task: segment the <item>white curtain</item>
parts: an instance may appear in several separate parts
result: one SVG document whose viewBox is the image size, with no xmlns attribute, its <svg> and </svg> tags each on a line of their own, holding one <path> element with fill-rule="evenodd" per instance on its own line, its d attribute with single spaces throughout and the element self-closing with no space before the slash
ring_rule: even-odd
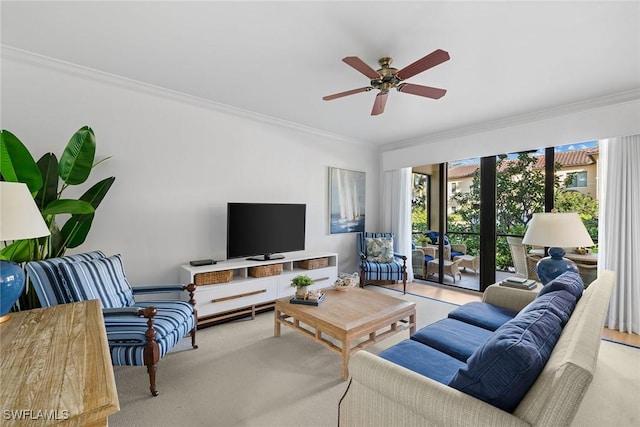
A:
<svg viewBox="0 0 640 427">
<path fill-rule="evenodd" d="M 614 270 L 617 275 L 617 285 L 612 294 L 608 315 L 605 326 L 625 332 L 640 333 L 640 160 L 640 135 L 636 135 L 600 141 L 599 175 L 599 252 L 598 269 Z"/>
<path fill-rule="evenodd" d="M 382 232 L 390 232 L 394 233 L 394 247 L 395 251 L 407 257 L 407 281 L 413 281 L 413 272 L 411 262 L 411 254 L 412 250 L 411 246 L 412 238 L 411 210 L 412 190 L 412 172 L 411 168 L 404 168 L 391 171 L 386 171 L 383 176 L 383 184 L 382 199 L 380 203 L 382 207 Z"/>
</svg>

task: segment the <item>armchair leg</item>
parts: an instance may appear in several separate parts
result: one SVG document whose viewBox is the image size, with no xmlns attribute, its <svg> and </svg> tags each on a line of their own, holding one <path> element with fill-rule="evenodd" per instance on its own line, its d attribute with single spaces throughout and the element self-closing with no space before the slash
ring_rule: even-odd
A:
<svg viewBox="0 0 640 427">
<path fill-rule="evenodd" d="M 406 265 L 407 257 L 405 256 L 402 257 L 403 261 L 403 276 L 402 274 L 403 280 L 403 294 L 406 294 L 406 290 L 407 278 L 408 274 L 407 273 L 407 267 Z"/>
<path fill-rule="evenodd" d="M 192 283 L 184 287 L 189 292 L 190 298 L 189 303 L 192 305 L 196 321 L 196 325 L 190 332 L 191 339 L 192 343 L 192 348 L 196 349 L 199 347 L 196 343 L 197 320 L 198 317 L 196 307 L 195 309 L 196 301 L 194 295 L 196 289 L 196 285 Z"/>
<path fill-rule="evenodd" d="M 156 367 L 160 358 L 159 351 L 159 345 L 155 340 L 156 332 L 153 326 L 153 318 L 157 313 L 157 309 L 151 306 L 145 308 L 142 313 L 144 317 L 148 319 L 147 324 L 148 328 L 144 335 L 147 339 L 147 342 L 143 351 L 143 359 L 149 375 L 151 393 L 154 397 L 158 395 L 158 392 L 156 388 Z"/>
<path fill-rule="evenodd" d="M 150 389 L 152 396 L 156 397 L 159 394 L 156 388 L 156 383 L 155 379 L 156 375 L 156 365 L 151 365 L 147 366 L 147 371 L 149 376 L 150 384 Z"/>
<path fill-rule="evenodd" d="M 197 350 L 198 346 L 196 343 L 196 333 L 197 327 L 195 327 L 191 330 L 190 334 L 192 343 L 192 348 Z"/>
</svg>

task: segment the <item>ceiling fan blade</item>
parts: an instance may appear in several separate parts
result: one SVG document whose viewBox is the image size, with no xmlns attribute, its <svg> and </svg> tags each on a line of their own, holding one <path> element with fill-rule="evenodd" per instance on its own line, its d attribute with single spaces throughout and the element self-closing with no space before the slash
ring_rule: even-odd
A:
<svg viewBox="0 0 640 427">
<path fill-rule="evenodd" d="M 434 99 L 439 99 L 445 95 L 447 91 L 444 89 L 407 83 L 403 83 L 398 86 L 397 90 L 401 92 L 407 93 Z"/>
<path fill-rule="evenodd" d="M 326 101 L 331 100 L 358 93 L 368 91 L 372 89 L 372 87 L 361 87 L 363 88 L 354 89 L 347 91 L 342 92 L 331 95 L 325 96 L 322 99 Z"/>
<path fill-rule="evenodd" d="M 341 60 L 355 69 L 371 79 L 376 79 L 380 77 L 377 71 L 376 71 L 358 57 L 354 56 L 349 56 L 351 57 L 346 57 Z"/>
<path fill-rule="evenodd" d="M 398 71 L 396 75 L 400 80 L 404 80 L 442 63 L 450 59 L 448 52 L 438 49 Z"/>
<path fill-rule="evenodd" d="M 388 93 L 379 93 L 376 97 L 371 114 L 372 115 L 378 115 L 383 113 L 384 111 L 388 95 Z"/>
</svg>

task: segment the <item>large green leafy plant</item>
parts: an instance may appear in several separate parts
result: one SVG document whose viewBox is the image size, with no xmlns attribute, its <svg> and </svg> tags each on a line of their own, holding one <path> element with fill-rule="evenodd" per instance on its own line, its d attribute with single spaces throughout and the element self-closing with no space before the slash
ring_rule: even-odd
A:
<svg viewBox="0 0 640 427">
<path fill-rule="evenodd" d="M 63 256 L 68 248 L 75 248 L 84 242 L 91 227 L 95 211 L 114 182 L 115 177 L 110 177 L 102 180 L 91 187 L 77 200 L 64 198 L 63 193 L 68 187 L 82 184 L 86 182 L 93 168 L 109 157 L 94 163 L 96 147 L 95 135 L 91 128 L 84 126 L 71 137 L 62 154 L 59 161 L 53 153 L 47 153 L 36 162 L 30 152 L 18 138 L 6 129 L 0 132 L 0 173 L 4 181 L 26 183 L 51 233 L 48 237 L 15 241 L 0 250 L 0 259 L 22 262 Z M 60 228 L 61 218 L 66 219 Z"/>
</svg>

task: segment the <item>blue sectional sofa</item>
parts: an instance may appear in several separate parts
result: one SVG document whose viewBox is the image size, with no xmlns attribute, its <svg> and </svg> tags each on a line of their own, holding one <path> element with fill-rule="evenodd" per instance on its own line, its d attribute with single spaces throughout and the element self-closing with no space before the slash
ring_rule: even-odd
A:
<svg viewBox="0 0 640 427">
<path fill-rule="evenodd" d="M 466 304 L 452 311 L 446 318 L 420 329 L 409 338 L 376 355 L 359 351 L 351 359 L 349 366 L 351 377 L 349 386 L 340 403 L 340 426 L 363 425 L 371 426 L 482 425 L 569 425 L 591 380 L 597 358 L 601 331 L 615 277 L 614 273 L 605 271 L 585 292 L 579 274 L 567 272 L 536 292 L 525 291 L 493 285 L 486 290 L 482 301 Z"/>
</svg>

